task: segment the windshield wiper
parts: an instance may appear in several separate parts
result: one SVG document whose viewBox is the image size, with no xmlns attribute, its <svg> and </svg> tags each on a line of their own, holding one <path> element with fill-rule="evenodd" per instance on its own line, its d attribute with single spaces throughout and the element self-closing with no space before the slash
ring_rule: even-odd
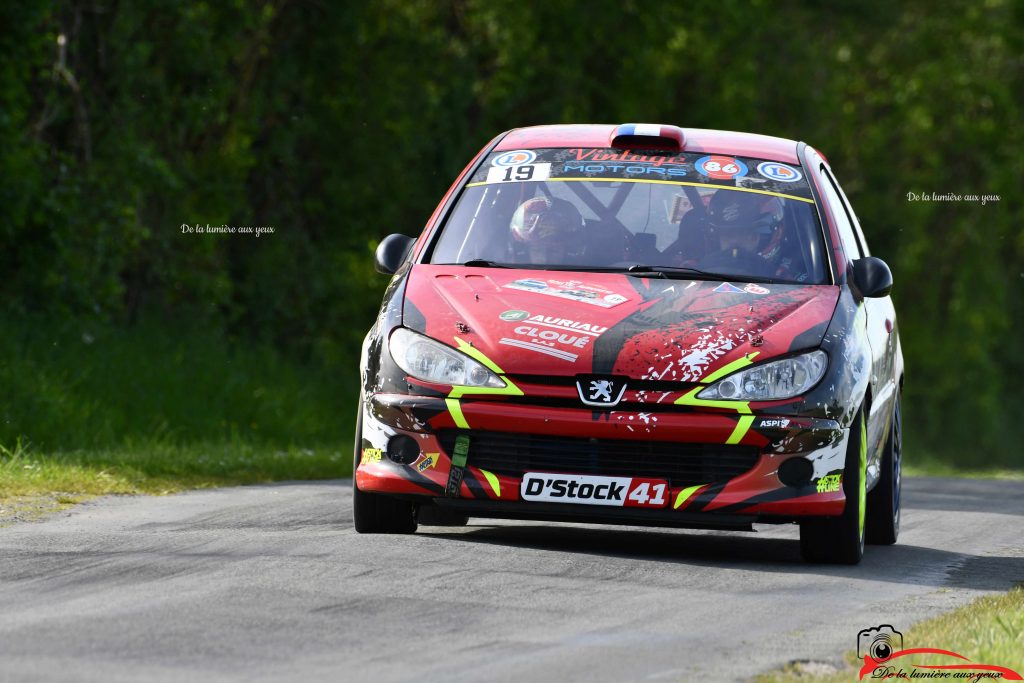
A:
<svg viewBox="0 0 1024 683">
<path fill-rule="evenodd" d="M 765 283 L 775 283 L 774 279 L 744 274 L 715 273 L 690 267 L 686 267 L 634 264 L 626 269 L 625 274 L 636 277 L 652 277 L 668 279 L 695 279 L 719 281 L 735 281 Z"/>
<path fill-rule="evenodd" d="M 455 265 L 471 267 L 485 267 L 506 268 L 510 267 L 504 264 L 489 260 L 476 258 L 477 259 L 471 259 L 463 263 L 457 264 L 453 264 Z"/>
<path fill-rule="evenodd" d="M 564 272 L 607 272 L 622 273 L 622 267 L 608 266 L 588 266 L 553 264 L 507 263 L 502 263 L 484 259 L 472 259 L 462 263 L 444 264 L 439 265 L 453 265 L 471 267 L 484 267 L 509 268 L 531 270 L 544 270 Z"/>
<path fill-rule="evenodd" d="M 551 264 L 528 265 L 524 264 L 507 264 L 485 259 L 475 258 L 462 263 L 447 264 L 470 267 L 515 268 L 576 272 L 608 272 L 623 273 L 635 277 L 649 277 L 669 279 L 685 279 L 766 283 L 775 283 L 774 279 L 743 274 L 716 273 L 688 267 L 634 264 L 624 268 L 617 266 L 575 266 Z"/>
</svg>

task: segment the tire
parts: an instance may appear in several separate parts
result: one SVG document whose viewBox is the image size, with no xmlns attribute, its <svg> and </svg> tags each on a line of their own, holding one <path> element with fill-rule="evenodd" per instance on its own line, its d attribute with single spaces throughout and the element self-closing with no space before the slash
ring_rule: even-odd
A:
<svg viewBox="0 0 1024 683">
<path fill-rule="evenodd" d="M 896 543 L 899 532 L 901 512 L 902 452 L 902 426 L 900 396 L 898 392 L 893 410 L 891 427 L 880 465 L 881 470 L 879 481 L 867 498 L 866 529 L 866 543 L 878 545 L 890 545 Z"/>
<path fill-rule="evenodd" d="M 417 526 L 414 516 L 412 503 L 385 495 L 360 491 L 356 483 L 355 473 L 361 459 L 362 447 L 362 404 L 360 400 L 356 422 L 353 467 L 352 490 L 354 528 L 360 534 L 408 534 L 416 531 Z"/>
<path fill-rule="evenodd" d="M 800 523 L 800 540 L 802 557 L 808 562 L 838 564 L 858 564 L 863 556 L 865 540 L 865 515 L 866 493 L 865 486 L 866 442 L 864 409 L 862 407 L 853 420 L 848 445 L 842 483 L 846 502 L 843 513 L 839 517 L 808 519 Z"/>
</svg>

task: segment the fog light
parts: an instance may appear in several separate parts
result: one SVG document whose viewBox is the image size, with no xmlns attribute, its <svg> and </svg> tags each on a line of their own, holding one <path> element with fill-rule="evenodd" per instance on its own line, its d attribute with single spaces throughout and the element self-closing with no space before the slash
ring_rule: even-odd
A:
<svg viewBox="0 0 1024 683">
<path fill-rule="evenodd" d="M 387 446 L 387 457 L 394 462 L 401 464 L 410 464 L 414 462 L 420 453 L 419 447 L 415 440 L 408 436 L 404 435 L 397 435 L 390 439 Z"/>
<path fill-rule="evenodd" d="M 778 470 L 778 478 L 784 485 L 797 488 L 805 486 L 809 484 L 813 473 L 813 466 L 810 461 L 802 457 L 796 457 L 788 460 L 781 464 Z"/>
</svg>

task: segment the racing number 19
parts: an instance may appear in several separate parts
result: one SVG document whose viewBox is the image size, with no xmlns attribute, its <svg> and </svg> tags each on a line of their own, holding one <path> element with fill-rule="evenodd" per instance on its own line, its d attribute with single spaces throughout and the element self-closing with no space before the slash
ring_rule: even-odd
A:
<svg viewBox="0 0 1024 683">
<path fill-rule="evenodd" d="M 534 166 L 525 166 L 509 167 L 506 172 L 502 180 L 507 181 L 517 180 L 522 181 L 530 180 L 534 174 Z M 515 171 L 515 176 L 513 179 L 513 171 Z"/>
</svg>

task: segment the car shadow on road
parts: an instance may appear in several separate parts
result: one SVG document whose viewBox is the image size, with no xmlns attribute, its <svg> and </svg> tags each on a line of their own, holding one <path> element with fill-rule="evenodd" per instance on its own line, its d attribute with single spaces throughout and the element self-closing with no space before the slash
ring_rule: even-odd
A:
<svg viewBox="0 0 1024 683">
<path fill-rule="evenodd" d="M 486 527 L 481 519 L 481 526 L 471 526 L 455 532 L 434 531 L 435 527 L 421 527 L 419 534 L 454 543 L 496 544 L 511 547 L 589 555 L 604 558 L 706 567 L 739 568 L 806 575 L 813 574 L 938 587 L 954 586 L 983 590 L 1004 590 L 1024 581 L 1024 557 L 980 556 L 912 545 L 869 546 L 861 563 L 857 566 L 812 564 L 802 561 L 795 532 L 793 538 L 759 537 L 755 534 L 732 532 L 709 533 L 668 530 L 593 528 L 553 523 L 547 526 L 508 524 Z"/>
</svg>

